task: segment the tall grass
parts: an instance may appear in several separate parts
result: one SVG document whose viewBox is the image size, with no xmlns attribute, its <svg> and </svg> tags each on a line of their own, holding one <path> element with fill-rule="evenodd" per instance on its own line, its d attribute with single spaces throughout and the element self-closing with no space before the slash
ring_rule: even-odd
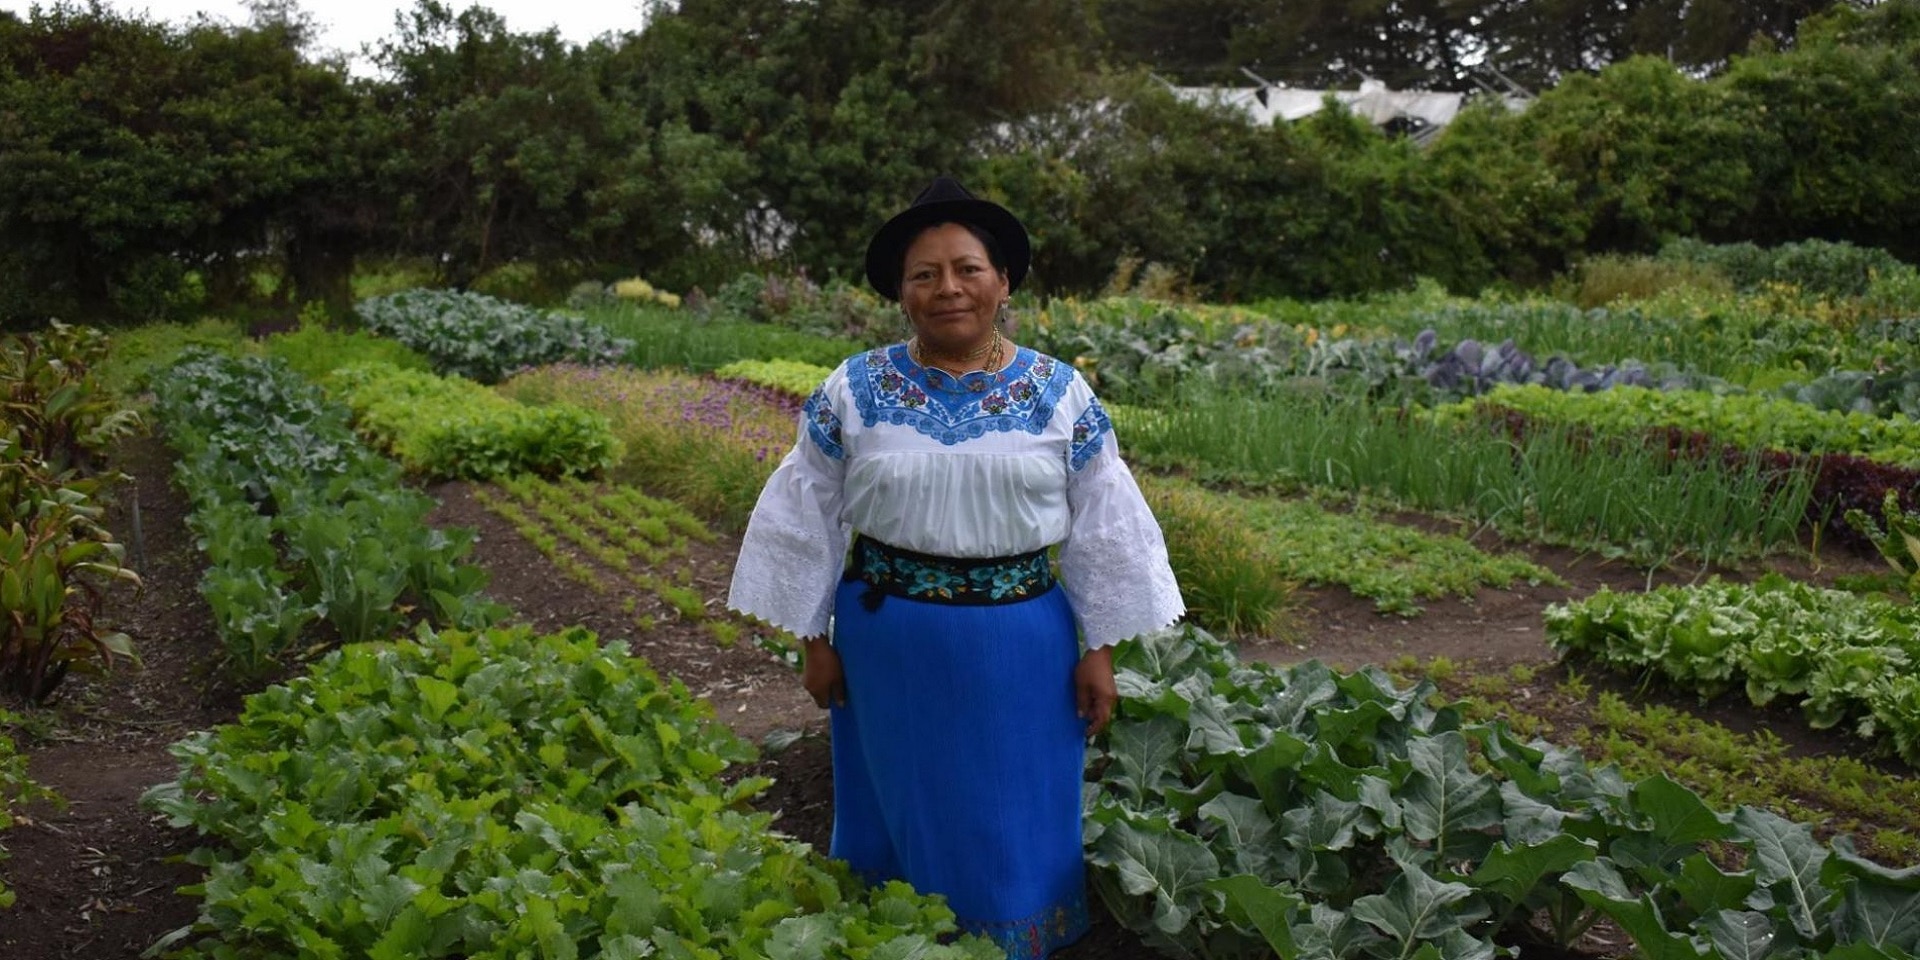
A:
<svg viewBox="0 0 1920 960">
<path fill-rule="evenodd" d="M 831 368 L 838 365 L 840 361 L 871 346 L 856 341 L 816 336 L 780 326 L 726 319 L 709 319 L 678 309 L 653 304 L 621 303 L 589 307 L 583 312 L 587 320 L 616 337 L 633 341 L 625 362 L 644 369 L 676 368 L 702 373 L 739 360 L 793 360 Z"/>
<path fill-rule="evenodd" d="M 1597 549 L 1655 566 L 1686 558 L 1720 564 L 1794 546 L 1811 492 L 1810 474 L 1774 475 L 1754 460 L 1741 463 L 1677 459 L 1662 448 L 1624 439 L 1598 441 L 1573 429 L 1538 429 L 1517 440 L 1478 425 L 1441 425 L 1416 412 L 1381 408 L 1359 399 L 1285 395 L 1262 399 L 1192 390 L 1164 410 L 1116 410 L 1119 431 L 1129 455 L 1144 462 L 1188 467 L 1238 478 L 1290 482 L 1356 493 L 1378 494 L 1419 510 L 1466 515 L 1512 536 Z"/>
<path fill-rule="evenodd" d="M 1212 630 L 1235 636 L 1277 636 L 1291 632 L 1295 586 L 1269 558 L 1264 542 L 1223 499 L 1191 486 L 1143 474 L 1137 480 L 1162 530 L 1167 550 L 1190 620 Z"/>
</svg>

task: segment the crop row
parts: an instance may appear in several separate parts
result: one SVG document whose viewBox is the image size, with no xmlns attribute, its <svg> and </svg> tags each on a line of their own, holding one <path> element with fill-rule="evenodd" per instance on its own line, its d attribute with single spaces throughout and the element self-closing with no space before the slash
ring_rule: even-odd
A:
<svg viewBox="0 0 1920 960">
<path fill-rule="evenodd" d="M 92 462 L 108 443 L 138 428 L 138 414 L 102 388 L 89 369 L 107 353 L 106 336 L 89 328 L 55 325 L 48 332 L 0 339 L 0 407 L 7 428 L 0 435 L 0 686 L 30 702 L 44 701 L 70 672 L 102 672 L 119 659 L 133 658 L 130 638 L 97 622 L 102 587 L 115 581 L 139 582 L 137 575 L 123 564 L 124 550 L 101 521 L 105 478 L 97 475 Z"/>
<path fill-rule="evenodd" d="M 96 460 L 107 444 L 139 427 L 138 413 L 103 388 L 91 368 L 107 355 L 107 339 L 100 331 L 55 323 L 45 332 L 0 338 L 0 485 L 0 688 L 31 703 L 45 700 L 69 674 L 102 672 L 135 656 L 130 638 L 98 621 L 105 585 L 140 580 L 124 563 L 124 550 L 104 524 L 99 500 L 109 479 L 98 474 Z M 0 833 L 15 825 L 14 810 L 32 801 L 59 799 L 29 778 L 26 761 L 9 733 L 15 716 L 0 709 Z M 0 910 L 12 906 L 14 893 L 0 881 Z"/>
<path fill-rule="evenodd" d="M 1757 805 L 1812 825 L 1819 836 L 1853 833 L 1865 853 L 1884 863 L 1920 862 L 1920 780 L 1891 773 L 1858 756 L 1843 753 L 1810 755 L 1795 749 L 1767 727 L 1740 733 L 1686 711 L 1602 690 L 1575 669 L 1543 691 L 1541 666 L 1519 665 L 1492 673 L 1440 658 L 1423 663 L 1409 659 L 1391 666 L 1396 675 L 1430 675 L 1474 722 L 1505 721 L 1519 736 L 1558 743 L 1578 749 L 1595 763 L 1615 763 L 1632 779 L 1664 774 L 1693 789 L 1715 806 Z"/>
<path fill-rule="evenodd" d="M 1455 705 L 1433 705 L 1429 683 L 1402 690 L 1376 669 L 1341 676 L 1314 662 L 1283 670 L 1239 663 L 1219 641 L 1190 629 L 1153 635 L 1122 649 L 1115 659 L 1123 702 L 1102 756 L 1103 777 L 1088 795 L 1087 834 L 1095 887 L 1116 918 L 1172 955 L 1224 957 L 1308 956 L 1491 957 L 1531 943 L 1566 950 L 1603 917 L 1620 927 L 1643 956 L 1709 958 L 1827 954 L 1898 956 L 1920 950 L 1920 928 L 1904 920 L 1920 907 L 1920 878 L 1859 857 L 1844 837 L 1822 846 L 1807 828 L 1752 806 L 1722 814 L 1663 774 L 1630 782 L 1614 767 L 1592 767 L 1572 750 L 1519 740 L 1503 725 L 1470 722 Z"/>
<path fill-rule="evenodd" d="M 1882 740 L 1909 763 L 1920 764 L 1920 677 L 1913 669 L 1920 660 L 1920 607 L 1791 581 L 1771 574 L 1751 585 L 1714 581 L 1690 587 L 1665 587 L 1641 594 L 1618 594 L 1606 589 L 1583 600 L 1552 606 L 1545 615 L 1549 640 L 1558 648 L 1583 653 L 1614 669 L 1632 673 L 1657 673 L 1680 687 L 1711 698 L 1737 686 L 1758 706 L 1784 696 L 1796 699 L 1811 726 L 1825 728 L 1841 725 L 1870 740 Z"/>
<path fill-rule="evenodd" d="M 502 612 L 483 598 L 484 571 L 461 562 L 472 548 L 472 531 L 440 531 L 424 523 L 434 501 L 401 485 L 398 468 L 360 443 L 349 427 L 347 413 L 279 361 L 189 351 L 156 385 L 156 410 L 179 457 L 175 475 L 194 507 L 188 520 L 210 562 L 201 585 L 232 664 L 243 673 L 257 673 L 288 655 L 298 659 L 336 644 L 386 639 L 405 627 L 414 616 L 435 624 L 477 626 L 493 622 Z"/>
<path fill-rule="evenodd" d="M 956 929 L 945 906 L 897 884 L 866 890 L 843 867 L 772 831 L 769 814 L 739 812 L 768 780 L 721 781 L 728 766 L 753 758 L 752 748 L 712 721 L 711 708 L 626 653 L 577 628 L 542 637 L 519 628 L 444 632 L 414 641 L 350 646 L 330 654 L 304 676 L 251 697 L 238 721 L 174 744 L 181 775 L 149 793 L 146 803 L 218 842 L 194 855 L 208 870 L 198 922 L 167 937 L 154 952 L 186 956 L 433 958 L 561 957 L 810 960 L 995 960 L 998 948 L 971 937 L 937 944 Z"/>
<path fill-rule="evenodd" d="M 700 624 L 722 647 L 734 645 L 748 628 L 732 615 L 714 613 L 694 581 L 689 542 L 712 543 L 715 534 L 681 505 L 649 496 L 630 486 L 589 484 L 578 480 L 554 482 L 524 476 L 499 483 L 497 493 L 486 487 L 474 488 L 475 501 L 502 518 L 573 581 L 599 594 L 624 586 L 632 588 L 623 604 L 639 630 L 650 631 L 665 618 Z M 786 663 L 798 667 L 798 649 L 789 636 L 754 627 L 754 642 Z M 640 610 L 640 597 L 653 598 L 648 610 Z"/>
</svg>

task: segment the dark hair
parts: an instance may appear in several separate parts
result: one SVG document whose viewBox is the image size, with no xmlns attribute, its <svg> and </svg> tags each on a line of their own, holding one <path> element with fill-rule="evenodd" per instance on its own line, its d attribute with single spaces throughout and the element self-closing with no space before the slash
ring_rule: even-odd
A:
<svg viewBox="0 0 1920 960">
<path fill-rule="evenodd" d="M 956 219 L 933 222 L 927 224 L 907 237 L 901 249 L 901 262 L 898 273 L 904 279 L 906 272 L 906 257 L 914 241 L 932 229 L 951 223 L 960 226 L 981 243 L 992 266 L 1002 275 L 1006 275 L 1008 271 L 1004 255 L 996 238 L 985 228 L 969 221 Z"/>
</svg>

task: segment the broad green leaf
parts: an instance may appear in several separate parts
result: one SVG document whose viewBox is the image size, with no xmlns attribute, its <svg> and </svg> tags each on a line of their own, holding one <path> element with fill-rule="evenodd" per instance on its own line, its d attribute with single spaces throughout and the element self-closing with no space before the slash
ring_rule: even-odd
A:
<svg viewBox="0 0 1920 960">
<path fill-rule="evenodd" d="M 1499 790 L 1504 810 L 1502 832 L 1507 841 L 1518 844 L 1541 844 L 1565 834 L 1564 825 L 1569 816 L 1567 812 L 1535 799 L 1512 781 L 1501 782 Z"/>
<path fill-rule="evenodd" d="M 1358 803 L 1344 800 L 1327 793 L 1315 793 L 1311 804 L 1288 811 L 1282 818 L 1288 839 L 1307 850 L 1317 851 L 1339 851 L 1347 849 L 1353 845 L 1356 826 L 1360 818 L 1362 809 Z"/>
<path fill-rule="evenodd" d="M 1335 744 L 1321 740 L 1314 740 L 1306 757 L 1298 765 L 1303 781 L 1344 800 L 1358 801 L 1363 778 L 1370 777 L 1381 779 L 1391 784 L 1394 778 L 1388 768 L 1376 766 L 1358 767 L 1350 765 L 1342 759 Z"/>
<path fill-rule="evenodd" d="M 1773 922 L 1764 914 L 1752 911 L 1718 910 L 1705 916 L 1698 925 L 1706 934 L 1722 960 L 1764 960 L 1774 952 L 1777 938 Z"/>
<path fill-rule="evenodd" d="M 1367 774 L 1358 778 L 1357 799 L 1362 808 L 1374 814 L 1381 828 L 1392 832 L 1401 829 L 1403 822 L 1403 814 L 1400 806 L 1393 796 L 1391 783 L 1379 776 Z"/>
<path fill-rule="evenodd" d="M 1830 886 L 1840 887 L 1849 876 L 1867 879 L 1909 890 L 1920 890 L 1920 865 L 1894 869 L 1860 856 L 1851 837 L 1843 835 L 1833 839 L 1831 846 L 1832 856 L 1823 869 L 1822 880 Z"/>
<path fill-rule="evenodd" d="M 1276 823 L 1257 799 L 1223 792 L 1199 808 L 1198 815 L 1202 823 L 1214 825 L 1215 831 L 1212 835 L 1213 848 L 1219 850 L 1224 846 L 1236 869 L 1257 875 L 1265 876 L 1271 859 L 1270 846 L 1274 839 Z"/>
<path fill-rule="evenodd" d="M 1320 741 L 1338 746 L 1354 743 L 1366 744 L 1371 742 L 1375 731 L 1382 722 L 1396 718 L 1386 705 L 1376 700 L 1362 701 L 1352 708 L 1322 711 L 1315 716 Z"/>
<path fill-rule="evenodd" d="M 1293 773 L 1311 748 L 1309 742 L 1277 729 L 1266 743 L 1239 759 L 1245 778 L 1260 796 L 1269 813 L 1277 816 L 1291 806 L 1295 778 Z"/>
<path fill-rule="evenodd" d="M 768 960 L 813 960 L 832 955 L 829 948 L 838 948 L 846 945 L 838 930 L 835 917 L 828 914 L 811 914 L 785 919 L 775 926 L 766 944 Z"/>
<path fill-rule="evenodd" d="M 1375 928 L 1396 946 L 1392 956 L 1411 957 L 1418 947 L 1487 915 L 1484 905 L 1475 900 L 1473 888 L 1464 884 L 1438 881 L 1420 869 L 1404 867 L 1384 893 L 1362 897 L 1354 901 L 1351 911 L 1354 918 Z"/>
<path fill-rule="evenodd" d="M 1491 724 L 1484 745 L 1484 752 L 1488 758 L 1513 786 L 1515 790 L 1531 797 L 1551 797 L 1559 793 L 1559 778 L 1550 770 L 1542 769 L 1547 750 L 1518 740 L 1504 722 Z"/>
<path fill-rule="evenodd" d="M 1208 887 L 1223 894 L 1225 898 L 1227 919 L 1236 924 L 1257 930 L 1280 960 L 1293 960 L 1299 953 L 1291 934 L 1291 923 L 1303 902 L 1291 893 L 1267 884 L 1254 875 L 1239 874 L 1210 881 Z"/>
<path fill-rule="evenodd" d="M 1220 755 L 1242 755 L 1249 751 L 1235 723 L 1234 715 L 1243 712 L 1224 698 L 1207 694 L 1193 699 L 1189 717 L 1190 728 L 1186 744 L 1187 749 L 1205 754 Z"/>
<path fill-rule="evenodd" d="M 1564 874 L 1561 882 L 1573 889 L 1583 902 L 1604 913 L 1625 931 L 1648 960 L 1697 960 L 1702 955 L 1689 936 L 1669 930 L 1657 906 L 1648 895 L 1631 892 L 1617 871 L 1603 860 L 1592 860 L 1577 864 Z"/>
<path fill-rule="evenodd" d="M 1729 818 L 1713 810 L 1693 791 L 1662 775 L 1655 775 L 1639 782 L 1634 788 L 1632 799 L 1636 810 L 1652 820 L 1654 834 L 1669 844 L 1688 845 L 1710 840 L 1726 839 L 1732 835 Z"/>
<path fill-rule="evenodd" d="M 1561 835 L 1538 844 L 1513 846 L 1509 841 L 1497 844 L 1470 877 L 1480 887 L 1497 893 L 1513 904 L 1525 904 L 1536 889 L 1547 877 L 1565 872 L 1576 864 L 1594 858 L 1597 854 L 1591 844 L 1570 836 Z"/>
<path fill-rule="evenodd" d="M 601 960 L 647 960 L 654 955 L 653 945 L 646 939 L 630 934 L 622 934 L 613 936 L 603 936 L 599 942 Z"/>
<path fill-rule="evenodd" d="M 1863 881 L 1848 889 L 1833 916 L 1834 932 L 1837 941 L 1861 942 L 1885 949 L 1896 949 L 1911 954 L 1920 954 L 1920 893 Z"/>
<path fill-rule="evenodd" d="M 1408 752 L 1413 768 L 1403 791 L 1403 807 L 1407 833 L 1415 839 L 1432 842 L 1443 852 L 1451 837 L 1466 831 L 1482 830 L 1499 823 L 1499 802 L 1493 779 L 1474 771 L 1467 761 L 1466 741 L 1460 733 L 1451 731 L 1410 742 Z"/>
<path fill-rule="evenodd" d="M 1890 953 L 1868 944 L 1852 943 L 1835 947 L 1821 955 L 1821 960 L 1912 960 L 1912 955 L 1905 953 Z"/>
<path fill-rule="evenodd" d="M 1142 722 L 1130 722 L 1114 726 L 1107 749 L 1115 762 L 1106 779 L 1139 800 L 1147 800 L 1165 779 L 1176 776 L 1183 750 L 1184 723 L 1161 715 Z"/>
<path fill-rule="evenodd" d="M 1221 876 L 1217 858 L 1199 838 L 1169 828 L 1147 831 L 1129 820 L 1111 824 L 1090 849 L 1087 859 L 1094 865 L 1115 871 L 1122 890 L 1131 895 L 1155 898 L 1154 925 L 1166 934 L 1178 933 L 1191 922 L 1207 883 Z"/>
<path fill-rule="evenodd" d="M 433 922 L 417 908 L 410 907 L 401 911 L 377 941 L 368 948 L 367 953 L 370 960 L 409 960 L 428 955 L 427 946 L 433 931 Z"/>
<path fill-rule="evenodd" d="M 1474 937 L 1462 928 L 1445 931 L 1434 943 L 1426 945 L 1415 957 L 1430 956 L 1435 960 L 1491 960 L 1505 954 L 1491 941 Z"/>
<path fill-rule="evenodd" d="M 1168 807 L 1182 817 L 1194 817 L 1203 805 L 1221 795 L 1225 789 L 1224 778 L 1220 771 L 1209 771 L 1199 784 L 1190 787 L 1166 785 L 1159 790 L 1159 799 Z"/>
<path fill-rule="evenodd" d="M 1689 909 L 1702 916 L 1717 910 L 1733 910 L 1747 903 L 1757 884 L 1754 874 L 1751 870 L 1734 873 L 1723 872 L 1706 853 L 1697 853 L 1681 861 L 1678 870 L 1670 875 L 1672 886 Z"/>
<path fill-rule="evenodd" d="M 868 956 L 869 960 L 926 960 L 942 950 L 938 944 L 921 934 L 910 934 L 905 936 L 896 937 L 877 946 Z"/>
<path fill-rule="evenodd" d="M 1358 949 L 1382 942 L 1384 938 L 1370 927 L 1359 922 L 1349 913 L 1335 909 L 1323 903 L 1313 903 L 1310 908 L 1308 923 L 1294 925 L 1291 932 L 1302 960 L 1332 960 L 1354 956 Z"/>
<path fill-rule="evenodd" d="M 1818 881 L 1828 852 L 1814 840 L 1810 826 L 1793 823 L 1763 810 L 1742 806 L 1733 815 L 1738 837 L 1752 843 L 1754 865 L 1759 884 L 1774 891 L 1776 898 L 1785 905 L 1795 929 L 1807 940 L 1817 939 L 1823 931 L 1830 891 Z"/>
<path fill-rule="evenodd" d="M 1279 695 L 1269 702 L 1267 712 L 1278 729 L 1299 733 L 1303 731 L 1305 719 L 1313 707 L 1338 699 L 1339 691 L 1333 672 L 1317 660 L 1293 666 L 1285 675 L 1285 685 Z"/>
</svg>

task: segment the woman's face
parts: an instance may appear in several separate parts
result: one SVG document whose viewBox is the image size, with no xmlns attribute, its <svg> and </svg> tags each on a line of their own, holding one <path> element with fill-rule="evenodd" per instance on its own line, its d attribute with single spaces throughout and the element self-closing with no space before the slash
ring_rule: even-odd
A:
<svg viewBox="0 0 1920 960">
<path fill-rule="evenodd" d="M 971 350 L 991 338 L 999 305 L 1009 296 L 1007 275 L 992 265 L 984 245 L 964 225 L 949 223 L 927 228 L 914 239 L 906 253 L 900 300 L 922 342 L 941 353 L 958 354 Z"/>
</svg>

